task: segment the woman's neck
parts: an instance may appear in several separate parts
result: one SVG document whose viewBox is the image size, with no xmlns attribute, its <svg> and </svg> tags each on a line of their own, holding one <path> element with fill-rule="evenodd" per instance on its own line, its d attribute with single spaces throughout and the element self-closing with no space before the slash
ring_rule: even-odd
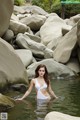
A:
<svg viewBox="0 0 80 120">
<path fill-rule="evenodd" d="M 38 78 L 41 80 L 45 79 L 44 78 L 40 76 Z"/>
</svg>

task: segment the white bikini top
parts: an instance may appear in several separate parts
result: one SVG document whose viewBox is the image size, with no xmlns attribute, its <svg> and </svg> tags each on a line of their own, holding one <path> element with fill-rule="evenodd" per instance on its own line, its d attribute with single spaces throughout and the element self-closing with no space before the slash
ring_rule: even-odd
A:
<svg viewBox="0 0 80 120">
<path fill-rule="evenodd" d="M 37 90 L 46 89 L 47 88 L 47 84 L 45 82 L 44 85 L 40 86 L 40 85 L 37 79 L 36 78 L 35 87 Z"/>
</svg>

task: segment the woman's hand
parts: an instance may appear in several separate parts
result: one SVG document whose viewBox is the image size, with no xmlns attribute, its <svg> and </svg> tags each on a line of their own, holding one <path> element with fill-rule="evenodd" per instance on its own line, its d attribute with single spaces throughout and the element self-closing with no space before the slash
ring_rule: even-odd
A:
<svg viewBox="0 0 80 120">
<path fill-rule="evenodd" d="M 18 98 L 18 99 L 15 100 L 17 101 L 22 101 L 23 99 L 22 98 Z"/>
<path fill-rule="evenodd" d="M 58 99 L 57 95 L 55 98 L 56 99 Z"/>
</svg>

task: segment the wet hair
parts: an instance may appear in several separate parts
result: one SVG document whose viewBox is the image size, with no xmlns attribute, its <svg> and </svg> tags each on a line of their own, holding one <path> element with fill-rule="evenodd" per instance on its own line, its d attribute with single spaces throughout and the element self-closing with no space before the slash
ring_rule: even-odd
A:
<svg viewBox="0 0 80 120">
<path fill-rule="evenodd" d="M 39 76 L 39 73 L 38 72 L 40 68 L 44 68 L 45 69 L 45 73 L 44 76 L 43 76 L 45 81 L 48 86 L 49 86 L 49 82 L 48 75 L 48 71 L 45 65 L 41 64 L 39 65 L 38 65 L 35 71 L 35 78 Z"/>
</svg>

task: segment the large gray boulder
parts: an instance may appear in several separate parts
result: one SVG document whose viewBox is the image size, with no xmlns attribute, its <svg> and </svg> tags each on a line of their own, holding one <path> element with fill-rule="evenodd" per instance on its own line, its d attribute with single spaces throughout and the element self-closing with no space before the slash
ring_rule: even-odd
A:
<svg viewBox="0 0 80 120">
<path fill-rule="evenodd" d="M 50 76 L 54 78 L 54 77 L 61 76 L 65 76 L 63 77 L 67 76 L 71 76 L 74 75 L 73 71 L 66 66 L 55 61 L 51 58 L 50 59 L 46 59 L 39 62 L 34 63 L 29 66 L 28 67 L 27 69 L 28 77 L 31 78 L 35 75 L 35 71 L 36 67 L 40 64 L 42 64 L 46 65 L 47 68 Z"/>
<path fill-rule="evenodd" d="M 41 43 L 36 42 L 30 39 L 27 35 L 20 33 L 17 35 L 16 42 L 19 47 L 19 48 L 31 50 L 34 55 L 40 58 L 43 58 L 44 56 L 43 50 L 44 51 L 46 47 Z"/>
<path fill-rule="evenodd" d="M 32 63 L 33 59 L 32 52 L 30 50 L 22 49 L 18 49 L 20 50 L 15 50 L 18 55 L 22 61 L 25 67 L 26 67 Z"/>
<path fill-rule="evenodd" d="M 62 34 L 63 36 L 71 30 L 72 26 L 65 26 L 67 27 L 63 27 L 62 30 Z"/>
<path fill-rule="evenodd" d="M 31 29 L 31 30 L 35 31 L 33 30 L 38 31 L 40 28 L 44 23 L 46 19 L 46 17 L 42 15 L 38 15 L 34 14 L 28 17 L 26 17 L 20 20 L 20 22 L 21 22 L 26 25 L 30 27 Z"/>
<path fill-rule="evenodd" d="M 55 60 L 58 62 L 65 63 L 68 61 L 71 55 L 72 51 L 75 46 L 77 42 L 77 33 L 76 35 L 77 30 L 77 26 L 75 25 L 66 35 L 62 38 L 54 51 L 53 55 Z"/>
<path fill-rule="evenodd" d="M 11 15 L 13 11 L 13 1 L 11 0 L 0 0 L 0 4 L 1 2 L 0 7 L 0 36 L 2 36 L 8 28 L 9 27 L 9 23 Z"/>
<path fill-rule="evenodd" d="M 69 18 L 71 19 L 67 19 L 66 22 L 68 25 L 74 26 L 80 19 L 80 14 L 78 14 L 76 15 Z"/>
<path fill-rule="evenodd" d="M 19 14 L 19 13 L 24 14 L 25 12 L 25 10 L 20 6 L 18 6 L 14 5 L 14 13 Z"/>
<path fill-rule="evenodd" d="M 4 35 L 3 38 L 5 40 L 8 42 L 12 42 L 11 41 L 14 37 L 14 32 L 12 30 L 8 29 L 7 30 Z"/>
<path fill-rule="evenodd" d="M 22 23 L 18 21 L 10 20 L 10 24 L 9 27 L 15 34 L 22 33 L 26 33 L 24 32 L 28 31 L 28 27 L 24 24 L 22 24 Z"/>
<path fill-rule="evenodd" d="M 56 48 L 56 47 L 61 39 L 62 39 L 62 35 L 61 37 L 56 38 L 53 40 L 48 43 L 50 44 L 47 44 L 47 48 L 48 48 L 54 51 Z M 55 42 L 54 43 L 54 41 L 55 41 Z"/>
<path fill-rule="evenodd" d="M 41 7 L 33 5 L 31 6 L 26 6 L 28 5 L 22 7 L 25 11 L 25 12 L 33 14 L 45 15 L 49 14 L 41 8 Z"/>
<path fill-rule="evenodd" d="M 18 56 L 15 51 L 12 47 L 12 46 L 2 39 L 0 37 L 0 79 L 1 77 L 0 82 L 0 88 L 6 87 L 4 86 L 8 84 L 24 83 L 26 84 L 28 82 L 27 79 L 28 81 L 27 76 L 27 74 L 24 66 L 21 60 Z"/>
<path fill-rule="evenodd" d="M 80 120 L 80 117 L 77 117 L 66 114 L 54 111 L 49 113 L 48 113 L 45 118 L 44 120 Z"/>
<path fill-rule="evenodd" d="M 71 58 L 66 65 L 72 70 L 76 72 L 74 73 L 79 73 L 80 71 L 80 67 L 79 62 L 77 58 Z"/>
<path fill-rule="evenodd" d="M 17 17 L 14 13 L 12 13 L 11 18 L 11 20 L 18 21 L 19 21 L 18 15 Z"/>
<path fill-rule="evenodd" d="M 23 33 L 28 36 L 30 39 L 35 41 L 36 42 L 40 43 L 41 42 L 41 38 L 35 35 L 30 34 L 27 32 Z"/>
<path fill-rule="evenodd" d="M 56 37 L 57 38 L 62 36 L 62 28 L 65 27 L 65 28 L 69 26 L 64 22 L 64 20 L 57 16 L 49 16 L 44 24 L 40 29 L 40 34 L 42 41 L 43 44 L 47 45 L 50 41 L 54 41 L 55 44 Z"/>
</svg>

